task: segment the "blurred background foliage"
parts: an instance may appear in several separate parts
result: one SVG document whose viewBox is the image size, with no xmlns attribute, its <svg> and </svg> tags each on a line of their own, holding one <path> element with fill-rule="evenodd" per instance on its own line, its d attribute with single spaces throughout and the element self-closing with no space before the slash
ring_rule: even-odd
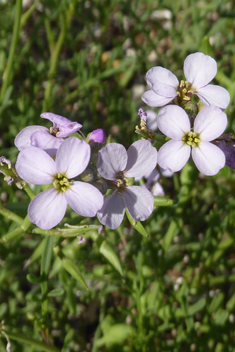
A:
<svg viewBox="0 0 235 352">
<path fill-rule="evenodd" d="M 13 352 L 54 351 L 166 352 L 195 351 L 235 352 L 234 332 L 235 328 L 235 256 L 234 252 L 235 184 L 234 171 L 226 167 L 213 177 L 203 177 L 190 162 L 182 171 L 171 178 L 160 178 L 166 195 L 175 201 L 171 207 L 157 207 L 144 225 L 149 237 L 143 237 L 126 221 L 115 232 L 105 228 L 100 236 L 94 231 L 87 232 L 85 244 L 77 244 L 78 240 L 73 238 L 54 238 L 28 232 L 0 245 L 0 320 L 11 343 Z M 0 137 L 1 153 L 15 162 L 17 153 L 14 143 L 15 136 L 23 127 L 36 124 L 50 127 L 40 116 L 41 112 L 49 111 L 82 123 L 85 135 L 96 128 L 103 128 L 110 139 L 128 146 L 139 137 L 134 132 L 139 121 L 137 113 L 140 107 L 147 108 L 140 99 L 146 89 L 145 72 L 156 64 L 172 70 L 178 78 L 183 78 L 183 61 L 188 54 L 201 51 L 214 57 L 218 64 L 218 73 L 214 82 L 230 90 L 231 102 L 227 110 L 229 122 L 227 132 L 234 132 L 235 62 L 235 10 L 233 1 L 210 0 L 153 0 L 23 0 L 0 0 L 0 74 L 1 78 L 0 111 Z M 28 197 L 13 185 L 10 187 L 0 178 L 0 203 L 24 218 L 27 212 Z M 1 237 L 17 226 L 11 220 L 1 217 L 0 224 Z M 69 213 L 65 220 L 74 225 L 98 223 Z M 0 341 L 0 351 L 6 351 L 7 339 L 3 332 Z"/>
</svg>

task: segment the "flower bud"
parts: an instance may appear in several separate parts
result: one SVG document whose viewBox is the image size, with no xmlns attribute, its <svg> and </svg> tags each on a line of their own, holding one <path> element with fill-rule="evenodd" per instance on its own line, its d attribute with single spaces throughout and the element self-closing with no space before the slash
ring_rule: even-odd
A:
<svg viewBox="0 0 235 352">
<path fill-rule="evenodd" d="M 103 129 L 97 129 L 93 131 L 88 135 L 87 141 L 91 146 L 92 149 L 100 149 L 101 147 L 105 142 L 106 138 L 105 133 Z"/>
</svg>

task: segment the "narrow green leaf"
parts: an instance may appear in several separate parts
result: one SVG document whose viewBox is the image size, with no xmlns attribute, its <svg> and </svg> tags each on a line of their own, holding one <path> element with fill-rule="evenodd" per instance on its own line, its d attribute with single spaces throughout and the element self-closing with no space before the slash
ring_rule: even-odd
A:
<svg viewBox="0 0 235 352">
<path fill-rule="evenodd" d="M 118 272 L 122 277 L 123 275 L 123 273 L 121 263 L 119 258 L 116 253 L 110 245 L 104 240 L 101 245 L 99 249 L 100 252 L 110 263 Z"/>
<path fill-rule="evenodd" d="M 14 333 L 8 332 L 10 331 L 5 331 L 5 332 L 10 339 L 15 340 L 20 342 L 25 343 L 40 349 L 41 351 L 50 352 L 60 352 L 56 347 L 48 344 L 46 344 L 43 342 L 35 340 L 29 337 L 25 336 L 20 333 L 21 334 Z"/>
<path fill-rule="evenodd" d="M 178 230 L 176 222 L 173 219 L 167 231 L 163 240 L 163 247 L 165 251 L 166 252 L 167 252 L 172 242 L 172 241 L 176 235 L 177 235 L 179 230 Z"/>
<path fill-rule="evenodd" d="M 42 275 L 39 277 L 36 276 L 31 274 L 27 274 L 26 277 L 29 282 L 34 284 L 41 283 L 44 281 L 45 281 L 45 275 Z"/>
<path fill-rule="evenodd" d="M 145 237 L 149 237 L 149 236 L 146 231 L 142 224 L 140 223 L 142 222 L 138 222 L 133 219 L 127 210 L 126 208 L 126 214 L 128 219 L 131 224 L 139 233 Z"/>
<path fill-rule="evenodd" d="M 215 324 L 222 326 L 224 325 L 227 320 L 229 316 L 229 312 L 223 309 L 219 309 L 215 314 L 214 319 Z"/>
<path fill-rule="evenodd" d="M 203 298 L 199 300 L 194 304 L 192 305 L 188 308 L 188 315 L 191 316 L 192 316 L 205 307 L 206 303 L 206 299 L 204 298 Z"/>
<path fill-rule="evenodd" d="M 122 344 L 130 335 L 134 335 L 135 331 L 135 330 L 132 326 L 125 324 L 115 324 L 109 328 L 106 334 L 101 338 L 96 341 L 96 345 L 99 347 L 106 344 L 109 345 L 118 344 Z"/>
<path fill-rule="evenodd" d="M 82 276 L 79 269 L 78 268 L 69 258 L 63 258 L 62 261 L 63 266 L 66 271 L 75 279 L 82 284 L 82 286 L 86 288 L 86 290 L 88 290 L 88 286 L 87 286 L 85 281 Z"/>
<path fill-rule="evenodd" d="M 53 241 L 54 241 L 53 237 L 47 237 L 45 243 L 44 248 L 42 253 L 41 266 L 41 274 L 46 274 L 48 273 L 51 260 L 52 255 Z"/>
<path fill-rule="evenodd" d="M 171 199 L 166 198 L 161 196 L 154 196 L 154 206 L 170 206 L 174 204 L 174 201 Z"/>
<path fill-rule="evenodd" d="M 62 287 L 54 289 L 48 293 L 48 297 L 54 297 L 59 296 L 64 294 L 64 289 Z"/>
</svg>

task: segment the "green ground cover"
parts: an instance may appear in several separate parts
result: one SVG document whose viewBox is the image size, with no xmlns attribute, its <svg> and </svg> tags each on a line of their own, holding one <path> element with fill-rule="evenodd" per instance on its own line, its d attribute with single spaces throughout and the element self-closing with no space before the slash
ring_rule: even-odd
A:
<svg viewBox="0 0 235 352">
<path fill-rule="evenodd" d="M 95 229 L 86 233 L 86 243 L 78 245 L 77 237 L 48 236 L 42 231 L 32 233 L 29 227 L 17 235 L 14 231 L 26 216 L 29 196 L 14 185 L 10 186 L 0 177 L 0 316 L 0 351 L 6 351 L 7 339 L 11 342 L 11 352 L 55 351 L 68 352 L 72 351 L 153 352 L 203 351 L 228 352 L 235 351 L 235 233 L 234 229 L 235 209 L 235 172 L 226 166 L 216 176 L 207 177 L 200 174 L 193 163 L 189 162 L 182 171 L 169 178 L 160 177 L 166 196 L 173 204 L 166 206 L 158 206 L 143 225 L 149 237 L 142 236 L 126 219 L 117 230 L 104 229 L 100 236 Z M 215 58 L 218 65 L 218 72 L 214 82 L 226 88 L 231 96 L 230 104 L 226 111 L 229 123 L 226 132 L 233 133 L 235 129 L 235 11 L 233 2 L 216 0 L 209 1 L 131 0 L 72 0 L 0 1 L 0 75 L 1 79 L 0 106 L 0 153 L 15 162 L 18 152 L 14 144 L 14 138 L 21 129 L 29 125 L 42 125 L 49 127 L 48 121 L 40 119 L 41 112 L 50 111 L 81 123 L 84 135 L 97 128 L 103 128 L 111 142 L 121 143 L 126 147 L 140 138 L 135 132 L 135 126 L 139 123 L 138 108 L 148 108 L 140 98 L 147 88 L 145 77 L 146 71 L 156 65 L 169 69 L 179 77 L 183 77 L 183 61 L 188 54 L 200 51 Z M 98 225 L 98 219 L 85 219 L 69 211 L 62 223 L 73 225 Z M 41 188 L 37 186 L 33 189 L 37 194 Z M 14 218 L 12 212 L 20 217 Z"/>
</svg>

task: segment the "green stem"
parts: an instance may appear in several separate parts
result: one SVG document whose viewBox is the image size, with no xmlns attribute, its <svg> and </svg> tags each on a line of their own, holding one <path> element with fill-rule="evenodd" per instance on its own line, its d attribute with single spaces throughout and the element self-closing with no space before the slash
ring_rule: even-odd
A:
<svg viewBox="0 0 235 352">
<path fill-rule="evenodd" d="M 19 36 L 20 24 L 22 9 L 22 0 L 16 0 L 16 12 L 13 30 L 13 35 L 9 54 L 9 58 L 8 60 L 6 69 L 3 75 L 4 79 L 3 78 L 3 83 L 0 95 L 0 101 L 3 102 L 6 91 L 10 84 L 12 77 L 12 68 L 14 60 L 15 53 Z"/>
<path fill-rule="evenodd" d="M 8 219 L 9 219 L 16 222 L 17 223 L 19 224 L 17 225 L 22 225 L 23 221 L 23 219 L 22 218 L 11 211 L 5 208 L 0 204 L 0 214 L 1 214 Z"/>
<path fill-rule="evenodd" d="M 23 221 L 21 225 L 14 230 L 10 232 L 1 238 L 0 243 L 5 243 L 10 240 L 16 237 L 21 234 L 25 233 L 28 229 L 32 223 L 29 221 L 28 214 Z"/>
<path fill-rule="evenodd" d="M 37 6 L 39 2 L 39 0 L 35 0 L 35 1 L 29 9 L 23 14 L 21 18 L 20 25 L 21 28 L 24 27 L 24 26 L 33 12 Z"/>
<path fill-rule="evenodd" d="M 26 193 L 27 193 L 31 200 L 35 197 L 35 194 L 29 186 L 30 185 L 26 184 L 23 189 L 24 189 Z"/>
<path fill-rule="evenodd" d="M 47 237 L 45 243 L 44 248 L 42 253 L 41 262 L 40 275 L 47 278 L 49 270 L 52 255 L 53 245 L 53 241 L 54 241 L 53 237 Z M 42 307 L 42 315 L 43 321 L 45 325 L 44 330 L 45 335 L 48 339 L 48 330 L 47 326 L 48 316 L 48 300 L 47 296 L 48 290 L 48 282 L 49 281 L 45 280 L 41 283 L 41 290 L 43 298 L 42 304 L 41 309 Z"/>
<path fill-rule="evenodd" d="M 74 5 L 75 4 L 71 3 L 66 16 L 64 15 L 61 16 L 61 30 L 57 41 L 54 47 L 52 40 L 53 37 L 51 32 L 49 23 L 45 22 L 46 24 L 47 34 L 49 42 L 49 46 L 51 53 L 51 57 L 50 66 L 48 74 L 48 79 L 46 85 L 44 96 L 43 107 L 43 112 L 47 110 L 48 102 L 49 104 L 51 92 L 56 71 L 59 55 L 61 51 L 62 47 L 65 37 L 67 28 L 69 23 L 71 19 L 71 13 L 72 13 L 74 9 Z"/>
</svg>

